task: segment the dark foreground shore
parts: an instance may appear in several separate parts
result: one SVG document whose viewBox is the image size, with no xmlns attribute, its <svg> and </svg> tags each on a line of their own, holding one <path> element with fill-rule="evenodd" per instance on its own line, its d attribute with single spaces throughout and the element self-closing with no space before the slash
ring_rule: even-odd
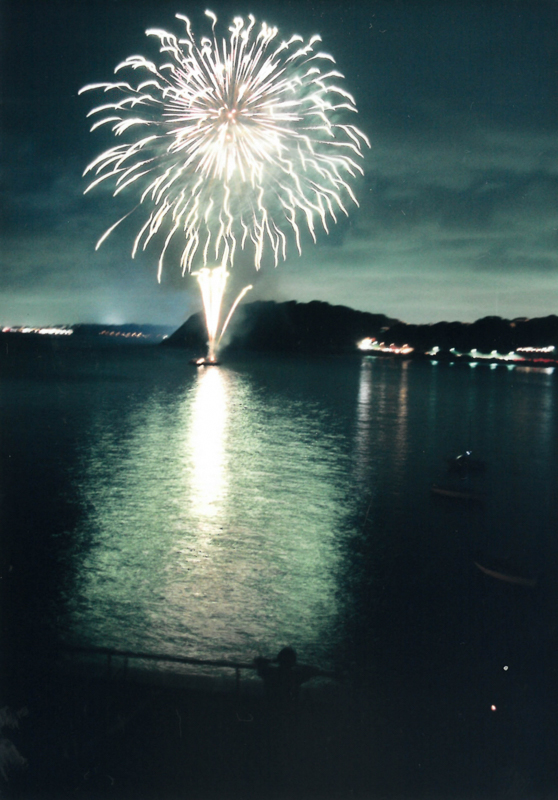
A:
<svg viewBox="0 0 558 800">
<path fill-rule="evenodd" d="M 40 671 L 27 670 L 27 674 L 9 680 L 10 711 L 18 726 L 4 726 L 3 733 L 26 761 L 25 766 L 7 763 L 0 797 L 43 800 L 73 798 L 115 798 L 119 800 L 165 800 L 173 798 L 346 797 L 354 793 L 352 775 L 357 776 L 347 745 L 352 738 L 349 705 L 342 698 L 342 688 L 332 683 L 312 686 L 292 708 L 271 707 L 256 679 L 236 686 L 234 678 L 192 676 L 183 680 L 139 672 L 125 674 L 122 668 L 113 669 L 110 677 L 85 670 L 54 667 L 46 670 L 43 664 Z"/>
<path fill-rule="evenodd" d="M 234 678 L 162 675 L 150 670 L 125 673 L 120 664 L 108 674 L 78 665 L 29 664 L 2 684 L 2 707 L 7 708 L 18 726 L 4 725 L 4 758 L 7 740 L 26 761 L 25 766 L 7 763 L 0 778 L 0 796 L 13 800 L 106 800 L 194 800 L 272 798 L 279 800 L 347 799 L 381 800 L 556 800 L 555 707 L 551 700 L 541 726 L 540 713 L 532 717 L 528 702 L 511 717 L 435 705 L 427 697 L 417 698 L 403 688 L 397 694 L 318 678 L 308 683 L 293 707 L 272 705 L 254 674 L 236 685 Z M 514 747 L 518 724 L 536 745 L 536 756 Z"/>
</svg>

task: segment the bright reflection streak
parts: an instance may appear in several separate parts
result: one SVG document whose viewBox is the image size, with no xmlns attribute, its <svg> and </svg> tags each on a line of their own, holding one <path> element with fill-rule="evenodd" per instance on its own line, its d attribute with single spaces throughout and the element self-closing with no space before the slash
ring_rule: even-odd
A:
<svg viewBox="0 0 558 800">
<path fill-rule="evenodd" d="M 68 598 L 68 629 L 75 642 L 205 657 L 249 659 L 261 652 L 274 652 L 278 642 L 290 641 L 304 660 L 327 664 L 337 619 L 338 540 L 345 523 L 348 473 L 343 438 L 325 409 L 269 390 L 262 395 L 259 384 L 244 374 L 224 368 L 204 367 L 185 373 L 184 381 L 169 392 L 158 381 L 153 392 L 138 398 L 133 408 L 125 405 L 115 421 L 113 403 L 96 406 L 91 438 L 77 477 L 86 514 L 75 531 L 75 583 Z"/>
<path fill-rule="evenodd" d="M 372 365 L 370 359 L 362 361 L 359 377 L 359 384 L 357 400 L 357 423 L 355 441 L 355 451 L 357 455 L 357 479 L 364 484 L 368 481 L 367 469 L 369 462 L 369 455 L 371 447 L 373 420 L 373 409 L 372 390 L 373 386 Z"/>
<path fill-rule="evenodd" d="M 395 447 L 399 454 L 399 458 L 395 461 L 399 465 L 403 465 L 405 461 L 404 454 L 408 434 L 407 430 L 409 409 L 408 406 L 408 389 L 409 375 L 408 371 L 409 365 L 409 361 L 404 361 L 401 365 L 400 381 L 398 393 L 397 418 L 397 424 L 395 440 Z"/>
<path fill-rule="evenodd" d="M 192 409 L 192 418 L 187 440 L 187 452 L 192 462 L 192 484 L 190 490 L 191 505 L 193 513 L 204 518 L 213 517 L 217 514 L 227 491 L 225 452 L 224 442 L 226 434 L 227 416 L 227 392 L 222 370 L 214 368 L 203 370 L 198 371 L 198 381 Z"/>
</svg>

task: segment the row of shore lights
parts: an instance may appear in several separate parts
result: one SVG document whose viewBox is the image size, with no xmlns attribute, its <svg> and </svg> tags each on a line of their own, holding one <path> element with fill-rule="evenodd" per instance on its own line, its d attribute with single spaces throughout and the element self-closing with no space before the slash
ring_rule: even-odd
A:
<svg viewBox="0 0 558 800">
<path fill-rule="evenodd" d="M 454 348 L 450 348 L 450 352 L 457 356 L 467 355 L 475 359 L 481 360 L 486 359 L 502 361 L 524 361 L 526 356 L 535 355 L 547 356 L 553 354 L 555 350 L 555 346 L 538 347 L 519 347 L 514 351 L 510 351 L 506 354 L 500 354 L 497 350 L 493 350 L 488 354 L 482 353 L 473 347 L 468 353 L 461 353 Z M 441 350 L 436 345 L 431 351 L 427 351 L 426 355 L 435 355 Z"/>
<path fill-rule="evenodd" d="M 394 344 L 386 345 L 384 342 L 378 343 L 375 338 L 368 337 L 358 342 L 357 347 L 363 351 L 379 352 L 397 354 L 403 354 L 403 355 L 411 353 L 415 349 L 406 344 L 399 346 Z"/>
<path fill-rule="evenodd" d="M 534 355 L 547 356 L 554 354 L 556 348 L 552 345 L 544 347 L 518 347 L 515 351 L 511 351 L 506 354 L 501 354 L 496 349 L 487 354 L 479 352 L 475 347 L 467 353 L 458 352 L 455 348 L 450 348 L 450 352 L 458 356 L 467 355 L 475 359 L 486 359 L 504 361 L 519 361 L 524 360 L 526 356 Z M 378 352 L 396 354 L 410 354 L 415 349 L 406 344 L 400 346 L 393 344 L 387 345 L 383 342 L 378 342 L 375 338 L 367 337 L 359 342 L 357 346 L 361 350 L 367 352 Z M 436 346 L 426 352 L 426 355 L 435 356 L 440 352 L 440 347 Z"/>
<path fill-rule="evenodd" d="M 42 328 L 36 327 L 11 327 L 7 326 L 2 328 L 2 333 L 16 333 L 29 334 L 29 333 L 45 335 L 69 335 L 73 334 L 73 329 L 60 327 L 46 327 Z"/>
</svg>

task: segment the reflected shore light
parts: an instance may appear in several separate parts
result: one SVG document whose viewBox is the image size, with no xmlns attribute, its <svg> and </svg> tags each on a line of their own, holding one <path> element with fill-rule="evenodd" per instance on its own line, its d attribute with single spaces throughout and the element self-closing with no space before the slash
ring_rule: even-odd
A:
<svg viewBox="0 0 558 800">
<path fill-rule="evenodd" d="M 194 513 L 201 518 L 213 517 L 219 510 L 219 504 L 226 493 L 225 440 L 227 420 L 227 392 L 224 378 L 221 371 L 210 370 L 199 372 L 188 437 L 186 445 L 193 465 L 192 482 L 190 498 Z"/>
<path fill-rule="evenodd" d="M 339 214 L 348 215 L 347 202 L 358 204 L 352 185 L 363 172 L 360 162 L 363 146 L 371 146 L 365 134 L 347 120 L 357 111 L 354 99 L 342 86 L 343 75 L 334 68 L 334 58 L 319 48 L 320 37 L 314 34 L 306 44 L 298 33 L 286 40 L 278 39 L 278 29 L 249 18 L 234 17 L 226 38 L 216 32 L 217 17 L 208 10 L 212 35 L 196 39 L 187 16 L 176 15 L 186 29 L 179 37 L 160 29 L 148 29 L 145 34 L 159 40 L 159 63 L 134 54 L 116 66 L 115 73 L 125 73 L 127 79 L 86 85 L 79 92 L 102 91 L 105 100 L 87 114 L 94 119 L 91 131 L 108 128 L 122 142 L 100 154 L 84 171 L 93 177 L 86 192 L 105 182 L 113 186 L 113 196 L 136 190 L 140 200 L 105 232 L 97 244 L 97 249 L 117 226 L 138 210 L 148 207 L 133 245 L 132 256 L 160 236 L 159 282 L 166 252 L 175 239 L 181 243 L 180 265 L 183 276 L 200 262 L 200 268 L 214 265 L 224 272 L 214 278 L 216 285 L 234 263 L 236 250 L 252 249 L 254 266 L 259 270 L 266 250 L 270 249 L 275 266 L 286 259 L 288 233 L 301 254 L 301 232 L 305 228 L 316 243 L 316 224 L 327 233 Z M 205 313 L 210 325 L 214 324 L 215 302 Z"/>
</svg>

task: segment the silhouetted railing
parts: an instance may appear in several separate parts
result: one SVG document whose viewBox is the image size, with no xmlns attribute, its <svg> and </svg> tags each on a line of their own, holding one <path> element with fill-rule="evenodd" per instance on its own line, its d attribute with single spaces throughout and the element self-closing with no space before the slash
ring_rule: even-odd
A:
<svg viewBox="0 0 558 800">
<path fill-rule="evenodd" d="M 222 659 L 202 659 L 185 656 L 175 656 L 168 654 L 160 654 L 148 653 L 104 647 L 96 647 L 74 646 L 66 645 L 63 649 L 69 652 L 106 656 L 107 662 L 107 678 L 112 676 L 112 658 L 119 658 L 124 659 L 123 676 L 126 677 L 128 672 L 128 663 L 130 659 L 137 660 L 143 660 L 182 664 L 200 667 L 209 667 L 234 670 L 235 676 L 235 689 L 238 694 L 240 689 L 241 670 L 257 670 L 256 662 L 239 662 Z M 336 673 L 324 670 L 315 669 L 315 676 L 334 678 L 339 677 Z"/>
<path fill-rule="evenodd" d="M 195 666 L 207 666 L 217 668 L 227 668 L 235 671 L 235 680 L 236 690 L 240 691 L 240 670 L 256 670 L 255 662 L 238 662 L 226 660 L 201 659 L 185 656 L 175 656 L 168 654 L 159 654 L 139 652 L 103 647 L 67 646 L 63 647 L 64 651 L 106 656 L 107 660 L 107 674 L 110 678 L 112 671 L 112 658 L 124 658 L 124 675 L 127 674 L 129 660 L 145 660 L 181 664 Z"/>
</svg>

